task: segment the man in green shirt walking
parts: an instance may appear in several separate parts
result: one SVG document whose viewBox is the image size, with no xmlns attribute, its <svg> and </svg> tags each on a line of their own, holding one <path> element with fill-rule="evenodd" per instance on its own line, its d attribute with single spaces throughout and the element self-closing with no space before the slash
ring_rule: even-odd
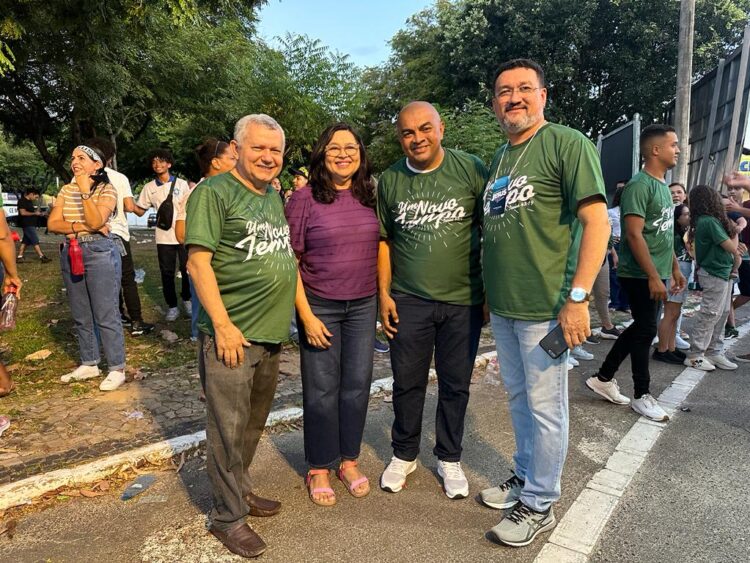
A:
<svg viewBox="0 0 750 563">
<path fill-rule="evenodd" d="M 556 526 L 552 504 L 560 498 L 560 480 L 567 451 L 568 425 L 567 353 L 552 359 L 539 344 L 544 337 L 560 323 L 568 348 L 580 345 L 590 333 L 588 297 L 605 256 L 610 232 L 603 179 L 598 155 L 593 144 L 578 131 L 545 121 L 544 112 L 547 95 L 542 67 L 530 59 L 514 59 L 501 65 L 494 80 L 493 109 L 509 141 L 498 150 L 491 166 L 484 198 L 483 270 L 500 371 L 506 387 L 516 443 L 514 475 L 500 485 L 480 492 L 482 503 L 495 509 L 512 509 L 488 534 L 493 539 L 516 548 L 531 543 L 539 534 Z"/>
<path fill-rule="evenodd" d="M 380 478 L 381 488 L 394 493 L 401 490 L 408 474 L 415 470 L 420 440 L 423 410 L 430 365 L 434 351 L 439 393 L 436 417 L 436 444 L 434 450 L 446 495 L 450 498 L 465 498 L 468 494 L 468 483 L 460 464 L 465 413 L 469 397 L 469 387 L 483 319 L 482 306 L 484 299 L 481 276 L 480 253 L 481 194 L 486 178 L 486 168 L 477 157 L 455 150 L 441 147 L 444 125 L 435 108 L 426 102 L 413 102 L 403 108 L 397 122 L 398 133 L 405 156 L 382 174 L 378 184 L 377 210 L 381 228 L 381 240 L 378 261 L 380 309 L 384 329 L 391 341 L 391 360 L 394 377 L 393 393 L 394 421 L 392 429 L 393 458 Z"/>
<path fill-rule="evenodd" d="M 684 289 L 686 281 L 680 270 L 674 251 L 674 221 L 672 197 L 665 181 L 666 172 L 675 166 L 680 152 L 676 132 L 671 126 L 654 124 L 643 129 L 640 139 L 640 150 L 645 162 L 642 170 L 633 177 L 625 187 L 621 199 L 621 217 L 622 235 L 618 273 L 619 283 L 628 296 L 633 322 L 617 339 L 597 374 L 585 382 L 590 389 L 614 404 L 630 405 L 635 412 L 656 421 L 667 421 L 669 417 L 650 393 L 649 353 L 652 340 L 657 333 L 657 321 L 660 303 L 667 298 L 666 280 L 671 278 L 670 292 L 675 295 Z M 634 388 L 634 401 L 621 394 L 614 376 L 617 369 L 630 354 Z"/>
<path fill-rule="evenodd" d="M 236 169 L 202 181 L 188 200 L 185 244 L 189 247 L 189 268 L 202 308 L 199 318 L 200 337 L 199 370 L 207 404 L 207 468 L 213 495 L 210 530 L 229 550 L 244 557 L 255 557 L 266 549 L 265 543 L 245 522 L 246 515 L 271 516 L 279 511 L 280 503 L 259 497 L 251 491 L 248 471 L 273 401 L 277 380 L 281 342 L 287 339 L 296 288 L 297 268 L 281 201 L 270 184 L 281 168 L 285 143 L 284 132 L 276 121 L 264 114 L 252 114 L 237 121 L 231 147 L 238 155 Z"/>
</svg>

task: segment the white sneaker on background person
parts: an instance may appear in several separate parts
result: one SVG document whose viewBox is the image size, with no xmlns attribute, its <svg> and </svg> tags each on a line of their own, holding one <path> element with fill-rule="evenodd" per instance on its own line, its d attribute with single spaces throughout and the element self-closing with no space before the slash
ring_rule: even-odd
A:
<svg viewBox="0 0 750 563">
<path fill-rule="evenodd" d="M 567 361 L 569 369 L 571 369 L 579 366 L 581 364 L 571 355 L 570 354 Z"/>
<path fill-rule="evenodd" d="M 646 394 L 637 399 L 633 399 L 631 403 L 631 407 L 634 411 L 651 420 L 659 422 L 665 422 L 669 420 L 669 416 L 667 414 L 650 394 Z"/>
<path fill-rule="evenodd" d="M 183 305 L 185 313 L 187 317 L 191 317 L 192 313 L 192 301 L 190 300 L 186 300 L 188 301 L 183 301 Z"/>
<path fill-rule="evenodd" d="M 607 382 L 603 382 L 595 375 L 586 380 L 585 385 L 594 392 L 607 400 L 615 404 L 622 405 L 630 404 L 630 399 L 620 393 L 619 386 L 615 378 Z"/>
<path fill-rule="evenodd" d="M 580 345 L 572 348 L 571 354 L 578 360 L 589 361 L 594 359 L 594 355 L 586 350 Z"/>
<path fill-rule="evenodd" d="M 177 307 L 170 307 L 165 315 L 165 320 L 170 322 L 173 321 L 177 320 L 179 316 L 179 308 Z"/>
<path fill-rule="evenodd" d="M 696 369 L 704 371 L 714 371 L 715 367 L 712 363 L 703 356 L 699 356 L 692 358 L 686 358 L 683 363 L 687 366 Z"/>
<path fill-rule="evenodd" d="M 712 355 L 706 356 L 706 359 L 713 364 L 716 368 L 724 370 L 735 370 L 738 368 L 738 364 L 734 363 L 727 358 L 724 354 L 718 354 L 716 355 Z"/>
<path fill-rule="evenodd" d="M 406 482 L 406 477 L 416 470 L 417 464 L 416 460 L 412 461 L 405 461 L 393 456 L 390 462 L 381 476 L 380 481 L 380 485 L 381 489 L 394 493 L 400 492 Z"/>
<path fill-rule="evenodd" d="M 438 460 L 437 471 L 439 476 L 443 479 L 443 483 L 445 494 L 451 499 L 462 499 L 467 497 L 469 493 L 469 488 L 468 481 L 462 469 L 460 462 L 451 462 Z"/>
<path fill-rule="evenodd" d="M 675 344 L 677 349 L 682 350 L 686 350 L 690 349 L 690 344 L 683 339 L 680 335 L 676 335 L 675 338 Z"/>
<path fill-rule="evenodd" d="M 116 389 L 120 387 L 125 381 L 126 377 L 123 371 L 119 370 L 111 370 L 107 376 L 101 383 L 99 387 L 100 391 L 111 391 Z"/>
<path fill-rule="evenodd" d="M 94 365 L 81 365 L 71 372 L 70 372 L 60 377 L 61 382 L 66 383 L 73 381 L 79 381 L 99 377 L 101 373 L 98 366 Z"/>
</svg>

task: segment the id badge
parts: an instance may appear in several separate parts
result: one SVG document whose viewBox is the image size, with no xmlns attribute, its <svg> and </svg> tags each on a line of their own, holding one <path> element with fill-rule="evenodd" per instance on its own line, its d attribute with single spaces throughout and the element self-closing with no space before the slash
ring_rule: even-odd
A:
<svg viewBox="0 0 750 563">
<path fill-rule="evenodd" d="M 510 178 L 507 174 L 495 180 L 490 189 L 490 216 L 499 216 L 503 214 L 505 210 L 508 187 L 510 183 Z"/>
</svg>

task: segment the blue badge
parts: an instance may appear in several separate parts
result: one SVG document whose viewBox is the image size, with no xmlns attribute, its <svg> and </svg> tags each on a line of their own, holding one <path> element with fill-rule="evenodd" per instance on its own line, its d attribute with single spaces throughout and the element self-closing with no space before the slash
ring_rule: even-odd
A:
<svg viewBox="0 0 750 563">
<path fill-rule="evenodd" d="M 510 177 L 506 175 L 495 180 L 490 189 L 490 216 L 499 216 L 503 214 L 505 210 L 508 187 L 510 183 Z"/>
</svg>

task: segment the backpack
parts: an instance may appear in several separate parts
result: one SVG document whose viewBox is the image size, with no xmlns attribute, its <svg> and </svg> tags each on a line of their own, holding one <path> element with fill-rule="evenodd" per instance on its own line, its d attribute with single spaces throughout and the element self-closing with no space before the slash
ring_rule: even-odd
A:
<svg viewBox="0 0 750 563">
<path fill-rule="evenodd" d="M 173 193 L 175 184 L 177 177 L 175 176 L 171 184 L 168 196 L 162 203 L 157 210 L 156 227 L 162 230 L 168 231 L 173 227 L 174 212 Z"/>
</svg>

